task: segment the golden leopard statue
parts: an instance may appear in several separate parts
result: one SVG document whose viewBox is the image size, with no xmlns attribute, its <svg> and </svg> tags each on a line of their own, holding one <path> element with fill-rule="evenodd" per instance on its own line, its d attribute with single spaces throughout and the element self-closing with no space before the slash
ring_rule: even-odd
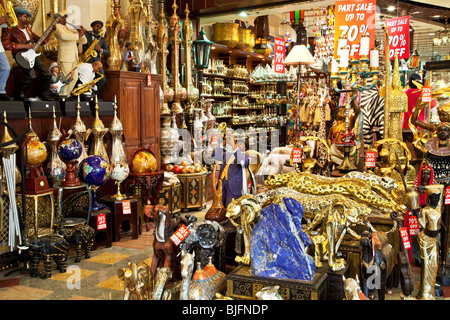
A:
<svg viewBox="0 0 450 320">
<path fill-rule="evenodd" d="M 358 202 L 380 208 L 386 211 L 393 211 L 404 214 L 406 210 L 405 206 L 396 202 L 388 191 L 378 185 L 366 180 L 344 177 L 334 178 L 321 176 L 305 172 L 294 172 L 286 174 L 281 174 L 269 176 L 264 184 L 270 189 L 279 188 L 284 186 L 302 193 L 318 195 L 337 194 L 350 198 Z"/>
</svg>

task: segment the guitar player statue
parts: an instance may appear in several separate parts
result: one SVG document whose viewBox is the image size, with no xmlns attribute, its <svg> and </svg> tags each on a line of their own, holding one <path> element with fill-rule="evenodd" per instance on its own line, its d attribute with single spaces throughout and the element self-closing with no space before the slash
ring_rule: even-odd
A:
<svg viewBox="0 0 450 320">
<path fill-rule="evenodd" d="M 60 92 L 62 87 L 73 81 L 73 77 L 74 73 L 73 71 L 71 72 L 66 76 L 60 71 L 59 65 L 55 62 L 54 62 L 50 64 L 49 70 L 52 76 L 51 81 L 51 89 L 52 93 L 57 94 L 61 93 Z"/>
<path fill-rule="evenodd" d="M 36 71 L 40 76 L 39 82 L 38 97 L 44 101 L 51 101 L 56 99 L 50 90 L 51 75 L 46 66 L 36 52 L 40 45 L 47 43 L 53 30 L 53 24 L 44 33 L 42 37 L 37 36 L 31 29 L 29 19 L 32 15 L 27 9 L 20 7 L 14 8 L 18 22 L 17 26 L 11 29 L 7 28 L 3 29 L 2 34 L 2 42 L 5 49 L 11 51 L 14 58 L 23 72 L 22 81 L 16 85 L 13 94 L 14 100 L 26 100 L 26 92 L 31 84 L 36 78 Z"/>
</svg>

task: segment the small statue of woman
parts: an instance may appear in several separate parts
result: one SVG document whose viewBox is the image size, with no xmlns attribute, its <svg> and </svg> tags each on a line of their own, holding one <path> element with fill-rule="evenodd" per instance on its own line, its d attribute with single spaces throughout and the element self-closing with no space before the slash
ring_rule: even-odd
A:
<svg viewBox="0 0 450 320">
<path fill-rule="evenodd" d="M 311 148 L 307 143 L 303 148 L 303 152 L 305 155 L 305 159 L 303 159 L 302 164 L 302 171 L 304 172 L 308 172 L 314 174 L 315 172 L 316 166 L 318 166 L 323 169 L 324 165 L 320 164 L 317 160 L 311 157 Z"/>
<path fill-rule="evenodd" d="M 391 162 L 390 157 L 390 153 L 387 148 L 383 148 L 380 152 L 379 155 L 381 160 L 378 164 L 377 163 L 375 168 L 374 173 L 375 174 L 382 177 L 389 177 L 394 169 L 395 168 L 395 164 Z"/>
<path fill-rule="evenodd" d="M 426 187 L 428 199 L 429 203 L 422 211 L 418 220 L 422 230 L 418 238 L 421 256 L 421 276 L 419 292 L 416 297 L 417 299 L 426 300 L 435 300 L 434 290 L 439 264 L 439 248 L 438 237 L 440 229 L 442 200 L 444 185 L 431 185 Z"/>
</svg>

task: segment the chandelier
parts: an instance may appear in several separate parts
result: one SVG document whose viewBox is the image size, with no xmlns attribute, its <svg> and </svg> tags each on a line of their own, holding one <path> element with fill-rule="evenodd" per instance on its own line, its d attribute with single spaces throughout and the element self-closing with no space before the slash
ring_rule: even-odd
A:
<svg viewBox="0 0 450 320">
<path fill-rule="evenodd" d="M 447 18 L 445 21 L 444 29 L 442 30 L 440 30 L 435 33 L 435 37 L 433 39 L 433 44 L 436 46 L 445 45 L 449 43 L 450 43 L 449 36 L 450 38 L 450 30 L 448 29 Z"/>
</svg>

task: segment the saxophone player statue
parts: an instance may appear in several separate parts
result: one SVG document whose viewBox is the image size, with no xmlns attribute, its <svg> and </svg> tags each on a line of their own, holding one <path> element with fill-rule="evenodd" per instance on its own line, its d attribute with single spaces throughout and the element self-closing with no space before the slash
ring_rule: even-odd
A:
<svg viewBox="0 0 450 320">
<path fill-rule="evenodd" d="M 161 87 L 163 94 L 163 102 L 161 112 L 161 114 L 170 114 L 171 112 L 167 104 L 174 99 L 174 92 L 172 88 L 168 85 L 167 76 L 167 57 L 169 52 L 168 49 L 168 28 L 164 11 L 164 0 L 160 0 L 160 7 L 159 22 L 157 32 L 157 39 L 159 62 L 159 72 L 161 75 Z"/>
<path fill-rule="evenodd" d="M 180 73 L 179 68 L 180 55 L 181 33 L 180 19 L 176 12 L 178 7 L 175 0 L 172 6 L 174 11 L 169 23 L 171 49 L 172 59 L 171 57 L 172 64 L 171 68 L 172 78 L 172 82 L 171 84 L 174 91 L 174 100 L 172 104 L 172 112 L 177 113 L 182 113 L 183 109 L 180 102 L 186 99 L 186 88 L 182 87 L 180 83 L 179 77 Z"/>
</svg>

